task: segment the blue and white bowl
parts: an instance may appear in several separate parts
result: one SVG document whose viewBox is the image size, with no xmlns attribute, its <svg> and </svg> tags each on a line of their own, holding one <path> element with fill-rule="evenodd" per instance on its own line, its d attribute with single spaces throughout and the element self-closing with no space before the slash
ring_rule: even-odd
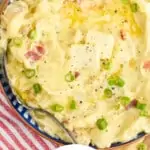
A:
<svg viewBox="0 0 150 150">
<path fill-rule="evenodd" d="M 18 114 L 28 125 L 29 126 L 33 129 L 35 130 L 41 135 L 51 140 L 55 141 L 60 144 L 67 145 L 65 144 L 70 144 L 60 139 L 58 139 L 54 137 L 53 137 L 42 130 L 34 120 L 29 113 L 29 111 L 19 103 L 17 99 L 19 98 L 15 96 L 13 92 L 9 83 L 9 80 L 7 78 L 6 73 L 4 68 L 3 57 L 0 57 L 0 80 L 5 92 L 8 98 L 8 101 L 12 107 Z M 122 145 L 125 144 L 132 142 L 146 135 L 146 133 L 142 132 L 138 134 L 134 139 L 124 143 L 120 142 L 114 143 L 110 146 L 112 147 L 117 147 Z"/>
<path fill-rule="evenodd" d="M 4 67 L 3 58 L 4 57 L 0 56 L 0 81 L 4 89 L 5 94 L 7 95 L 9 104 L 13 107 L 11 108 L 14 109 L 17 113 L 27 125 L 39 134 L 44 137 L 50 140 L 50 141 L 54 141 L 59 144 L 62 145 L 70 144 L 62 140 L 57 138 L 53 137 L 42 130 L 39 126 L 31 116 L 29 113 L 29 111 L 19 103 L 17 99 L 18 99 L 14 94 L 12 90 L 8 80 L 6 74 Z M 130 143 L 140 138 L 145 136 L 147 134 L 143 132 L 141 132 L 133 139 L 129 141 L 124 143 L 120 142 L 114 143 L 110 146 L 113 147 L 115 147 L 122 146 L 122 145 Z M 8 2 L 8 0 L 5 1 Z M 96 148 L 95 146 L 94 148 Z M 1 3 L 1 0 L 0 1 Z"/>
</svg>

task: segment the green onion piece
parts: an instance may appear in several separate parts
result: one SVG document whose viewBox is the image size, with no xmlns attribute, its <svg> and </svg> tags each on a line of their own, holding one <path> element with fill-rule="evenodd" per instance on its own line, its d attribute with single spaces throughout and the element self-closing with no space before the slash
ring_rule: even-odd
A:
<svg viewBox="0 0 150 150">
<path fill-rule="evenodd" d="M 137 146 L 137 150 L 147 150 L 148 149 L 146 144 L 145 143 L 141 143 Z"/>
<path fill-rule="evenodd" d="M 112 76 L 108 78 L 108 83 L 111 87 L 112 86 L 116 84 L 116 80 L 117 78 L 113 76 Z"/>
<path fill-rule="evenodd" d="M 23 43 L 21 38 L 15 38 L 11 41 L 12 43 L 11 44 L 15 45 L 17 47 L 21 47 Z"/>
<path fill-rule="evenodd" d="M 109 59 L 102 59 L 101 61 L 101 65 L 102 69 L 109 70 L 111 66 L 111 63 Z"/>
<path fill-rule="evenodd" d="M 71 71 L 65 75 L 65 79 L 67 82 L 71 82 L 75 80 L 75 75 L 73 75 Z"/>
<path fill-rule="evenodd" d="M 107 98 L 111 98 L 112 96 L 112 91 L 108 88 L 107 87 L 104 91 L 104 96 Z"/>
<path fill-rule="evenodd" d="M 116 82 L 116 86 L 121 87 L 123 87 L 125 83 L 123 80 L 124 79 L 118 78 L 118 80 Z"/>
<path fill-rule="evenodd" d="M 25 72 L 24 73 L 26 77 L 30 79 L 31 78 L 35 76 L 35 70 L 31 69 L 27 69 L 23 71 Z"/>
<path fill-rule="evenodd" d="M 122 0 L 120 1 L 124 4 L 128 4 L 129 2 L 129 0 Z"/>
<path fill-rule="evenodd" d="M 99 119 L 98 119 L 96 123 L 97 127 L 101 130 L 103 130 L 107 128 L 108 124 L 106 120 L 107 119 L 101 118 Z"/>
<path fill-rule="evenodd" d="M 64 109 L 65 108 L 61 105 L 59 104 L 55 104 L 51 106 L 52 111 L 57 112 L 62 112 Z"/>
<path fill-rule="evenodd" d="M 123 106 L 127 106 L 130 102 L 130 98 L 125 96 L 121 96 L 123 97 L 120 97 L 120 101 Z"/>
<path fill-rule="evenodd" d="M 76 101 L 75 100 L 71 100 L 70 105 L 70 109 L 74 110 L 75 108 L 76 110 Z"/>
<path fill-rule="evenodd" d="M 135 13 L 136 12 L 138 11 L 138 4 L 136 3 L 132 3 L 131 6 L 131 11 Z"/>
<path fill-rule="evenodd" d="M 112 76 L 108 78 L 108 83 L 110 86 L 114 86 L 123 87 L 125 84 L 124 80 L 121 78 L 117 76 Z"/>
<path fill-rule="evenodd" d="M 145 104 L 138 102 L 136 106 L 137 109 L 142 110 L 142 111 L 146 109 L 146 104 Z"/>
<path fill-rule="evenodd" d="M 28 35 L 29 38 L 33 40 L 37 37 L 37 33 L 35 29 L 34 29 L 30 31 Z"/>
<path fill-rule="evenodd" d="M 33 89 L 35 94 L 39 94 L 42 90 L 42 88 L 40 84 L 39 83 L 35 83 L 33 86 Z"/>
<path fill-rule="evenodd" d="M 144 111 L 140 111 L 140 116 L 144 117 L 148 117 L 149 115 L 147 111 L 145 109 Z"/>
</svg>

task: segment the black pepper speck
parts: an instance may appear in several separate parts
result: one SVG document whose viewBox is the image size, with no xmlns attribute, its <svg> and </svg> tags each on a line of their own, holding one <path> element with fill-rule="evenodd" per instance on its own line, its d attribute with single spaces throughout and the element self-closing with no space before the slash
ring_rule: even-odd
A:
<svg viewBox="0 0 150 150">
<path fill-rule="evenodd" d="M 95 89 L 95 92 L 99 91 L 97 90 L 99 89 Z"/>
<path fill-rule="evenodd" d="M 112 87 L 112 90 L 115 90 L 115 87 Z"/>
<path fill-rule="evenodd" d="M 119 11 L 116 10 L 113 12 L 117 13 Z"/>
<path fill-rule="evenodd" d="M 84 101 L 80 101 L 80 104 L 84 103 L 82 102 Z"/>
</svg>

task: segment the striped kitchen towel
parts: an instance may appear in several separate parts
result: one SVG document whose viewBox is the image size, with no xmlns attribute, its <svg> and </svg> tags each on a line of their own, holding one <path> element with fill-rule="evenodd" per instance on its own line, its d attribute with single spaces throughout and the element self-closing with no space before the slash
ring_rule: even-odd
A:
<svg viewBox="0 0 150 150">
<path fill-rule="evenodd" d="M 13 110 L 12 110 L 7 102 L 6 98 L 5 98 L 3 93 L 2 95 L 2 90 L 0 90 L 0 150 L 52 150 L 56 149 L 56 145 L 38 135 L 23 123 Z"/>
</svg>

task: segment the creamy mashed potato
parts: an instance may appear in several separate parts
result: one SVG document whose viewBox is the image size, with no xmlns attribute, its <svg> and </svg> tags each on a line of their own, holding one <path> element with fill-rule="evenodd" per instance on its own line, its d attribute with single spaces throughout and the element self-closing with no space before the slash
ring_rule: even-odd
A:
<svg viewBox="0 0 150 150">
<path fill-rule="evenodd" d="M 134 138 L 140 131 L 150 132 L 150 32 L 150 2 L 145 0 L 51 0 L 21 0 L 13 2 L 9 5 L 3 15 L 1 24 L 4 30 L 2 34 L 3 40 L 7 41 L 8 60 L 7 69 L 12 86 L 26 104 L 43 108 L 52 113 L 64 124 L 66 128 L 72 132 L 78 142 L 87 145 L 91 143 L 101 148 L 108 147 L 115 142 L 125 142 Z M 52 126 L 51 121 L 46 117 L 40 114 L 34 114 L 34 115 L 44 130 L 54 136 L 67 140 L 55 125 Z"/>
</svg>

